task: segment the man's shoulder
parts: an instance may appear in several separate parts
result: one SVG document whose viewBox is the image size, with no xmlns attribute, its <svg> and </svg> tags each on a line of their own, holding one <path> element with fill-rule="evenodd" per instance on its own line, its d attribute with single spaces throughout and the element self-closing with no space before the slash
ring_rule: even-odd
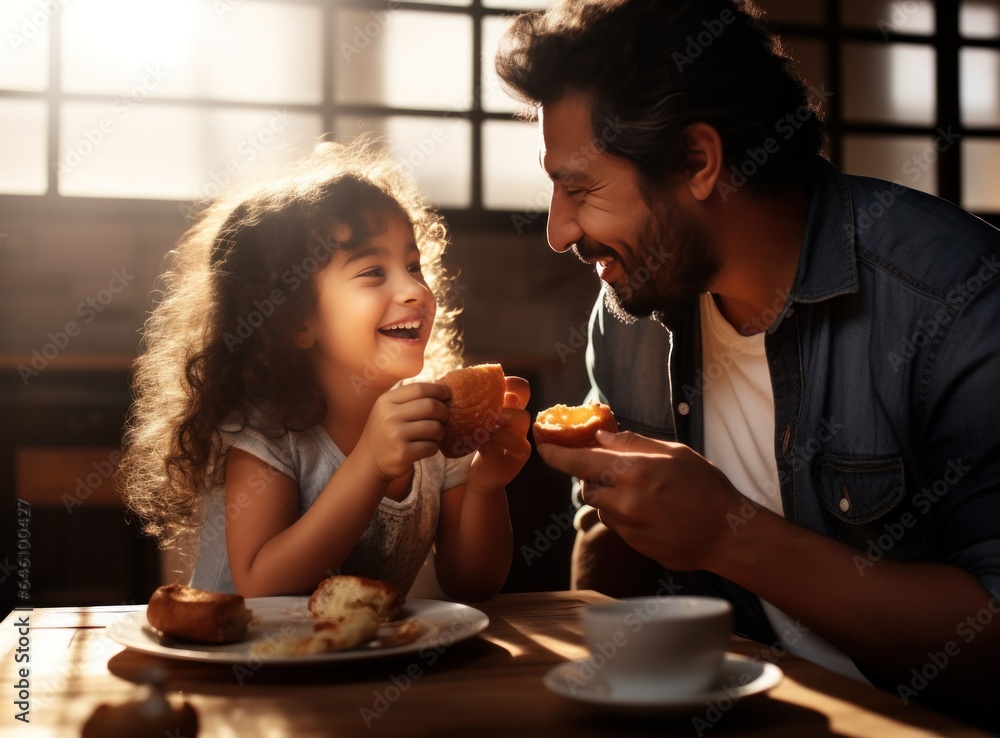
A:
<svg viewBox="0 0 1000 738">
<path fill-rule="evenodd" d="M 915 288 L 943 296 L 957 284 L 963 283 L 984 266 L 995 265 L 1000 248 L 1000 231 L 967 211 L 941 198 L 893 182 L 858 176 L 845 175 L 850 190 L 854 216 L 854 235 L 858 259 L 871 265 L 883 274 L 910 284 Z"/>
</svg>

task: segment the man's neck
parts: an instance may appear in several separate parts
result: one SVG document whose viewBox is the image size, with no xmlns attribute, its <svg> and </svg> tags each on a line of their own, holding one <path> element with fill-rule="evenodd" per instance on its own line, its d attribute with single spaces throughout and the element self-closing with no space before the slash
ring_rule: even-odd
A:
<svg viewBox="0 0 1000 738">
<path fill-rule="evenodd" d="M 809 204 L 808 196 L 804 189 L 781 196 L 740 193 L 721 206 L 716 229 L 717 255 L 722 266 L 710 285 L 720 311 L 727 321 L 743 334 L 750 335 L 767 330 L 785 305 L 796 275 L 804 237 Z"/>
</svg>

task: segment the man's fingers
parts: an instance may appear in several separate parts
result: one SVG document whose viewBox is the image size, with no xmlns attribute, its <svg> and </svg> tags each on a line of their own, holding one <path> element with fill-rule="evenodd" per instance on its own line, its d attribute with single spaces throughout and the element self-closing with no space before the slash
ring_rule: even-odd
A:
<svg viewBox="0 0 1000 738">
<path fill-rule="evenodd" d="M 613 487 L 618 477 L 632 466 L 634 460 L 617 452 L 601 448 L 570 448 L 544 443 L 537 446 L 538 452 L 546 463 L 554 468 L 581 479 L 589 480 L 604 487 Z"/>
<path fill-rule="evenodd" d="M 596 439 L 600 447 L 604 448 L 637 453 L 655 453 L 660 454 L 669 453 L 673 444 L 651 438 L 629 431 L 624 431 L 617 433 L 612 433 L 602 430 L 597 430 Z"/>
</svg>

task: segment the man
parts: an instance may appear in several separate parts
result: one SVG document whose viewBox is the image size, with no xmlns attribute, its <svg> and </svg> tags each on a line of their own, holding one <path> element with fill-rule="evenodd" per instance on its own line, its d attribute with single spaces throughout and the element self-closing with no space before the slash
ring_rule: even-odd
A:
<svg viewBox="0 0 1000 738">
<path fill-rule="evenodd" d="M 678 591 L 724 596 L 734 603 L 737 631 L 897 692 L 905 703 L 918 699 L 972 713 L 991 688 L 1000 647 L 1000 491 L 1000 233 L 942 200 L 883 181 L 845 176 L 819 156 L 824 132 L 813 103 L 830 92 L 806 89 L 752 4 L 722 0 L 575 0 L 519 17 L 505 37 L 496 66 L 505 83 L 538 110 L 542 164 L 554 183 L 547 230 L 550 246 L 595 265 L 605 289 L 594 313 L 588 359 L 594 397 L 609 402 L 627 433 L 600 435 L 598 449 L 538 448 L 547 463 L 582 480 L 584 502 L 574 557 L 574 584 L 618 595 Z"/>
</svg>

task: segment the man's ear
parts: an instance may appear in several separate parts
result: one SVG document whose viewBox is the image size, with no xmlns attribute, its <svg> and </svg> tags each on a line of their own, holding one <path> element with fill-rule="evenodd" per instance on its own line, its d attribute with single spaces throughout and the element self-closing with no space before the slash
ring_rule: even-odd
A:
<svg viewBox="0 0 1000 738">
<path fill-rule="evenodd" d="M 723 144 L 717 129 L 706 123 L 693 123 L 684 130 L 687 143 L 686 180 L 692 196 L 699 201 L 707 200 L 714 190 L 723 170 Z"/>
</svg>

